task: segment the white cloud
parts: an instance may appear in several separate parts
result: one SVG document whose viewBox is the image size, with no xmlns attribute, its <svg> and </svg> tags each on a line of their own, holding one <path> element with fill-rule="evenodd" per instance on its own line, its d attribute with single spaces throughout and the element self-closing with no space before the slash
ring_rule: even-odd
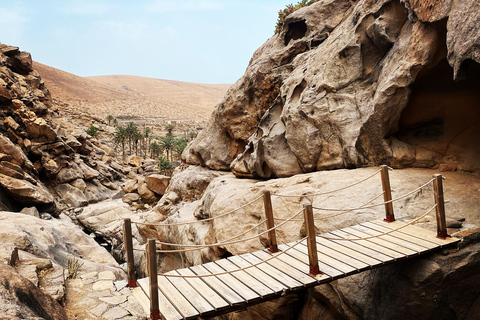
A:
<svg viewBox="0 0 480 320">
<path fill-rule="evenodd" d="M 219 10 L 223 8 L 222 2 L 217 0 L 156 0 L 146 5 L 146 11 L 152 13 L 161 13 L 179 11 L 204 11 Z"/>
</svg>

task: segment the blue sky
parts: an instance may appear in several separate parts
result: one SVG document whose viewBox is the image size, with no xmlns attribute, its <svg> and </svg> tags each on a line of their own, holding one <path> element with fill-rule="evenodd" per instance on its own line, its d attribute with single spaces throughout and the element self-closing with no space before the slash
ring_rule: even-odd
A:
<svg viewBox="0 0 480 320">
<path fill-rule="evenodd" d="M 17 1 L 13 0 L 0 3 L 0 42 L 20 47 L 22 51 L 30 52 L 34 60 L 80 76 L 123 74 L 144 76 L 164 79 L 208 83 L 232 83 L 242 76 L 253 52 L 273 34 L 278 11 L 294 1 L 282 0 L 153 0 L 128 1 L 118 0 L 43 0 Z"/>
</svg>

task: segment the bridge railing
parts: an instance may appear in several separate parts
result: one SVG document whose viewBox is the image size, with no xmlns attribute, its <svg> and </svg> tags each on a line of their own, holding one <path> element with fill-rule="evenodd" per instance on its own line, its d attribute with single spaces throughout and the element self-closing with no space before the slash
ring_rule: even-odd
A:
<svg viewBox="0 0 480 320">
<path fill-rule="evenodd" d="M 293 246 L 279 253 L 276 235 L 276 229 L 291 221 L 305 221 L 306 237 L 298 241 L 294 246 L 305 240 L 307 244 L 309 261 L 309 274 L 314 277 L 320 274 L 317 252 L 315 228 L 315 220 L 321 220 L 337 216 L 349 212 L 381 206 L 385 206 L 385 217 L 384 221 L 389 222 L 395 221 L 393 202 L 406 198 L 420 191 L 433 182 L 435 205 L 419 217 L 402 226 L 374 236 L 358 238 L 331 238 L 335 240 L 345 240 L 350 241 L 365 240 L 391 233 L 416 222 L 424 217 L 434 209 L 436 209 L 437 230 L 437 237 L 445 240 L 447 236 L 443 191 L 443 175 L 435 174 L 432 179 L 415 189 L 397 198 L 392 198 L 389 175 L 389 167 L 385 165 L 371 175 L 361 180 L 341 188 L 324 192 L 314 192 L 298 194 L 286 194 L 276 193 L 272 194 L 267 189 L 262 195 L 239 207 L 214 217 L 189 222 L 164 224 L 160 223 L 153 223 L 133 222 L 137 224 L 156 226 L 176 226 L 211 221 L 234 213 L 250 205 L 263 198 L 265 214 L 265 219 L 247 230 L 223 241 L 211 244 L 193 245 L 159 242 L 152 238 L 148 239 L 146 248 L 150 286 L 151 319 L 161 319 L 158 307 L 157 258 L 156 253 L 179 253 L 233 244 L 251 240 L 266 234 L 268 238 L 268 251 L 275 254 L 269 259 L 259 263 L 265 263 L 269 260 L 277 257 L 293 247 Z M 274 216 L 271 197 L 310 197 L 328 194 L 344 190 L 366 181 L 377 175 L 380 172 L 383 192 L 366 203 L 356 208 L 323 208 L 305 204 L 303 208 L 288 218 L 279 218 Z M 127 266 L 128 282 L 130 287 L 136 287 L 135 266 L 134 268 L 133 253 L 131 220 L 127 217 L 124 221 L 125 248 L 127 255 Z M 259 226 L 266 222 L 267 230 L 246 238 L 238 239 Z M 318 210 L 336 212 L 332 215 L 314 219 L 313 210 Z M 182 247 L 182 249 L 170 249 L 156 250 L 157 245 L 175 247 Z M 214 276 L 239 271 L 235 270 L 195 277 Z M 159 274 L 164 276 L 188 278 L 193 276 Z M 385 201 L 375 204 L 370 204 L 383 195 Z M 303 219 L 295 218 L 303 212 Z M 332 239 L 324 236 L 317 236 L 323 238 Z M 283 222 L 276 224 L 275 220 Z M 255 264 L 248 267 L 255 267 Z"/>
</svg>

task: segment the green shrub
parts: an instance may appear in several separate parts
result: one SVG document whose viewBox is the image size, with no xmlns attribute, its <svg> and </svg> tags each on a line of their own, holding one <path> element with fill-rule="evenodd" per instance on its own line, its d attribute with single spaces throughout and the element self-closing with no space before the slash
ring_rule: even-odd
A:
<svg viewBox="0 0 480 320">
<path fill-rule="evenodd" d="M 97 128 L 93 125 L 89 127 L 86 131 L 87 134 L 93 137 L 98 136 L 99 133 Z"/>
<path fill-rule="evenodd" d="M 289 4 L 283 9 L 278 12 L 278 16 L 277 21 L 275 28 L 275 33 L 279 33 L 283 27 L 286 17 L 290 14 L 299 9 L 303 7 L 308 6 L 318 1 L 319 0 L 302 0 L 295 4 Z"/>
<path fill-rule="evenodd" d="M 170 175 L 173 170 L 172 164 L 162 155 L 161 154 L 158 158 L 158 166 L 161 172 L 165 175 Z"/>
</svg>

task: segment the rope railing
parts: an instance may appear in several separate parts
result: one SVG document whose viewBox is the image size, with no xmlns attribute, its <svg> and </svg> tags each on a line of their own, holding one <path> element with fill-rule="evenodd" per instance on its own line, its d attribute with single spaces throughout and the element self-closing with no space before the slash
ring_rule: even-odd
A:
<svg viewBox="0 0 480 320">
<path fill-rule="evenodd" d="M 318 235 L 316 236 L 318 237 L 329 240 L 353 241 L 366 240 L 374 238 L 377 238 L 394 232 L 402 229 L 414 223 L 423 218 L 430 213 L 433 209 L 437 208 L 437 204 L 435 204 L 423 214 L 417 218 L 410 221 L 410 222 L 403 224 L 399 227 L 386 232 L 383 232 L 377 235 L 365 237 L 349 238 L 337 238 Z"/>
<path fill-rule="evenodd" d="M 172 277 L 187 278 L 200 278 L 213 276 L 217 276 L 234 273 L 240 271 L 259 266 L 260 265 L 266 263 L 271 260 L 278 257 L 279 256 L 284 254 L 305 240 L 309 238 L 308 237 L 304 237 L 288 248 L 282 251 L 280 251 L 274 254 L 270 257 L 266 259 L 248 266 L 233 270 L 218 273 L 214 273 L 206 275 L 179 275 L 164 273 L 157 273 L 158 276 Z"/>
<path fill-rule="evenodd" d="M 343 212 L 322 217 L 314 218 L 315 221 L 325 220 L 330 218 L 334 217 L 354 211 L 355 210 L 348 210 Z M 366 203 L 359 207 L 359 208 L 363 208 L 365 206 L 369 204 L 383 195 L 383 192 L 381 193 L 370 200 Z M 293 219 L 290 221 L 304 221 L 304 219 Z M 279 218 L 275 217 L 274 219 L 277 220 L 285 220 L 285 218 Z M 313 210 L 317 208 L 312 206 Z"/>
<path fill-rule="evenodd" d="M 395 202 L 396 201 L 403 199 L 409 196 L 414 193 L 418 192 L 424 188 L 429 184 L 435 180 L 433 179 L 432 179 L 427 182 L 419 187 L 411 191 L 406 194 L 396 198 L 376 204 L 375 204 L 368 206 L 363 206 L 355 208 L 347 208 L 341 209 L 329 208 L 313 207 L 313 209 L 321 210 L 326 211 L 343 211 L 347 210 L 350 211 L 354 211 L 364 209 L 372 208 L 376 207 Z"/>
<path fill-rule="evenodd" d="M 251 201 L 239 207 L 214 217 L 202 219 L 194 221 L 183 222 L 175 223 L 170 223 L 166 224 L 160 223 L 153 223 L 137 222 L 133 222 L 133 223 L 142 225 L 153 226 L 175 226 L 186 225 L 204 222 L 214 220 L 233 213 L 257 201 L 263 197 L 264 196 L 259 196 Z"/>
<path fill-rule="evenodd" d="M 160 253 L 175 253 L 191 251 L 199 250 L 204 248 L 221 246 L 235 244 L 237 243 L 249 241 L 259 237 L 265 234 L 282 226 L 303 212 L 303 209 L 302 209 L 292 216 L 281 223 L 260 233 L 247 238 L 241 239 L 234 241 L 226 241 L 218 242 L 214 244 L 209 244 L 201 245 L 198 247 L 189 249 L 169 250 L 158 250 L 155 252 Z"/>
<path fill-rule="evenodd" d="M 286 194 L 276 193 L 272 194 L 272 196 L 283 197 L 300 197 L 317 196 L 329 194 L 341 191 L 357 185 L 366 181 L 372 178 L 376 175 L 382 171 L 382 169 L 379 169 L 371 175 L 363 179 L 353 183 L 344 187 L 324 192 L 307 193 L 303 194 Z"/>
</svg>

